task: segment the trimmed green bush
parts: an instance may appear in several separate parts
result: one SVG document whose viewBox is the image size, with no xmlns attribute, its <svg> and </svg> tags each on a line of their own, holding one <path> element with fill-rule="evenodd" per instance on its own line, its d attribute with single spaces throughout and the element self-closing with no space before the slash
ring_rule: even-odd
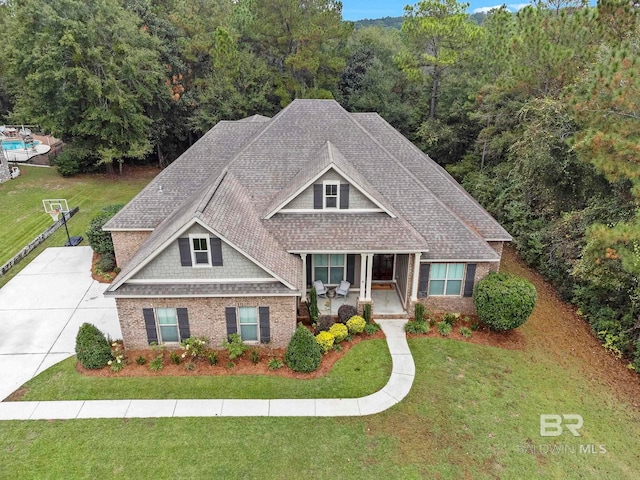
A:
<svg viewBox="0 0 640 480">
<path fill-rule="evenodd" d="M 342 304 L 338 309 L 338 318 L 340 323 L 346 324 L 349 319 L 357 315 L 357 308 L 354 306 L 346 304 Z"/>
<path fill-rule="evenodd" d="M 367 323 L 371 323 L 373 321 L 372 318 L 372 308 L 371 304 L 364 304 L 363 307 L 363 317 Z"/>
<path fill-rule="evenodd" d="M 372 335 L 381 330 L 381 329 L 380 325 L 374 322 L 370 323 L 365 324 L 364 332 L 368 335 Z"/>
<path fill-rule="evenodd" d="M 286 364 L 293 370 L 299 372 L 311 372 L 316 370 L 319 366 L 321 361 L 322 355 L 321 349 L 315 338 L 311 332 L 301 324 L 299 324 L 292 337 L 286 350 L 285 359 Z"/>
<path fill-rule="evenodd" d="M 424 320 L 420 321 L 414 321 L 410 321 L 406 323 L 404 328 L 406 333 L 415 334 L 424 334 L 428 333 L 430 328 L 428 323 Z"/>
<path fill-rule="evenodd" d="M 80 328 L 76 337 L 76 345 L 75 350 L 78 361 L 86 368 L 91 369 L 98 369 L 106 366 L 113 357 L 111 347 L 105 336 L 98 328 L 91 324 L 87 323 L 83 323 Z"/>
<path fill-rule="evenodd" d="M 442 317 L 442 321 L 446 322 L 448 324 L 453 327 L 453 326 L 460 316 L 460 315 L 456 313 L 446 312 Z"/>
<path fill-rule="evenodd" d="M 444 336 L 448 336 L 451 334 L 452 328 L 451 324 L 445 321 L 441 321 L 437 323 L 437 330 L 440 335 Z"/>
<path fill-rule="evenodd" d="M 317 302 L 317 292 L 314 286 L 309 292 L 308 307 L 311 323 L 317 323 L 319 315 L 319 312 Z"/>
<path fill-rule="evenodd" d="M 101 230 L 106 222 L 111 219 L 124 205 L 122 204 L 112 204 L 103 208 L 101 212 L 92 219 L 86 233 L 88 241 L 94 252 L 102 255 L 107 254 L 114 255 L 114 248 L 110 232 Z"/>
<path fill-rule="evenodd" d="M 349 334 L 349 331 L 346 325 L 339 323 L 334 323 L 329 330 L 330 333 L 334 335 L 335 339 L 335 343 L 339 343 L 345 339 L 346 339 Z"/>
<path fill-rule="evenodd" d="M 334 335 L 327 331 L 321 331 L 315 338 L 321 349 L 323 354 L 327 353 L 333 347 L 335 339 Z"/>
<path fill-rule="evenodd" d="M 414 306 L 414 319 L 416 322 L 420 322 L 424 320 L 425 318 L 425 307 L 423 303 L 417 302 Z"/>
<path fill-rule="evenodd" d="M 358 334 L 363 332 L 366 325 L 365 319 L 357 315 L 353 315 L 346 323 L 349 333 L 353 335 Z"/>
<path fill-rule="evenodd" d="M 99 260 L 96 265 L 99 270 L 104 273 L 111 272 L 115 269 L 116 265 L 115 260 L 115 256 L 110 253 L 104 253 Z"/>
<path fill-rule="evenodd" d="M 521 326 L 530 316 L 536 303 L 537 295 L 534 285 L 525 279 L 504 273 L 498 273 L 492 272 L 475 285 L 474 292 L 474 301 L 480 320 L 492 330 L 497 331 L 507 331 Z"/>
</svg>

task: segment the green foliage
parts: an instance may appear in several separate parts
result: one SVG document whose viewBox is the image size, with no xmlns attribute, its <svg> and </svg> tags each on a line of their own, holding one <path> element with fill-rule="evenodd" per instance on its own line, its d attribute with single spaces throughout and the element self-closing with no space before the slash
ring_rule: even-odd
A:
<svg viewBox="0 0 640 480">
<path fill-rule="evenodd" d="M 136 363 L 139 365 L 145 365 L 147 362 L 146 358 L 142 356 L 138 356 L 136 359 Z"/>
<path fill-rule="evenodd" d="M 202 336 L 200 337 L 190 337 L 181 341 L 181 347 L 185 350 L 182 355 L 182 358 L 190 357 L 195 359 L 200 358 L 204 358 L 207 353 L 208 342 L 209 342 L 208 338 Z"/>
<path fill-rule="evenodd" d="M 249 355 L 250 360 L 255 366 L 260 360 L 260 355 L 257 349 L 253 348 L 255 349 L 252 349 Z"/>
<path fill-rule="evenodd" d="M 354 315 L 349 319 L 346 323 L 349 333 L 353 335 L 358 334 L 363 332 L 366 325 L 365 319 L 360 316 Z"/>
<path fill-rule="evenodd" d="M 363 317 L 367 323 L 371 323 L 372 321 L 372 308 L 371 304 L 364 304 L 363 309 Z"/>
<path fill-rule="evenodd" d="M 425 320 L 417 321 L 413 320 L 406 323 L 404 328 L 407 333 L 414 334 L 423 334 L 428 333 L 430 328 L 428 324 Z"/>
<path fill-rule="evenodd" d="M 170 354 L 170 358 L 172 362 L 176 365 L 178 365 L 180 364 L 182 359 L 180 355 L 176 352 L 171 352 Z"/>
<path fill-rule="evenodd" d="M 293 370 L 299 372 L 311 372 L 316 370 L 319 366 L 321 361 L 322 355 L 321 349 L 312 333 L 306 328 L 303 325 L 299 324 L 292 337 L 286 350 L 285 359 L 286 364 Z"/>
<path fill-rule="evenodd" d="M 508 274 L 491 272 L 474 287 L 474 301 L 480 320 L 494 331 L 507 331 L 521 326 L 530 316 L 536 303 L 537 294 L 534 286 L 527 280 Z"/>
<path fill-rule="evenodd" d="M 452 330 L 452 325 L 444 321 L 441 321 L 437 323 L 437 330 L 440 335 L 445 336 L 449 336 Z"/>
<path fill-rule="evenodd" d="M 228 339 L 223 340 L 222 344 L 223 348 L 227 349 L 229 354 L 229 358 L 233 360 L 234 359 L 243 355 L 243 354 L 248 348 L 241 339 L 239 334 L 235 333 L 228 336 Z"/>
<path fill-rule="evenodd" d="M 97 269 L 101 272 L 106 273 L 111 272 L 115 269 L 116 265 L 115 260 L 115 256 L 110 253 L 103 253 L 100 258 L 96 264 Z"/>
<path fill-rule="evenodd" d="M 308 307 L 311 323 L 314 324 L 318 322 L 319 312 L 317 304 L 317 293 L 315 287 L 312 287 L 309 293 Z"/>
<path fill-rule="evenodd" d="M 346 304 L 342 304 L 338 309 L 338 318 L 340 323 L 346 324 L 348 320 L 357 315 L 357 308 L 354 306 Z"/>
<path fill-rule="evenodd" d="M 102 230 L 102 227 L 125 205 L 121 204 L 113 204 L 105 207 L 101 210 L 101 212 L 92 219 L 86 233 L 90 245 L 95 252 L 102 255 L 108 254 L 115 256 L 113 244 L 110 232 Z M 113 268 L 110 270 L 102 270 L 108 272 L 113 270 Z"/>
<path fill-rule="evenodd" d="M 271 358 L 268 363 L 268 366 L 269 370 L 277 370 L 283 367 L 284 365 L 282 361 L 280 359 L 276 358 Z"/>
<path fill-rule="evenodd" d="M 453 327 L 453 326 L 460 316 L 460 314 L 458 313 L 446 312 L 442 317 L 442 321 L 443 321 Z"/>
<path fill-rule="evenodd" d="M 327 353 L 333 347 L 335 340 L 335 336 L 331 333 L 327 331 L 322 331 L 315 336 L 316 340 L 320 347 L 323 354 Z"/>
<path fill-rule="evenodd" d="M 322 331 L 327 331 L 334 325 L 335 321 L 331 316 L 327 315 L 323 315 L 318 318 L 315 328 L 315 334 L 317 334 Z"/>
<path fill-rule="evenodd" d="M 162 354 L 160 354 L 156 356 L 149 362 L 149 369 L 152 371 L 157 371 L 162 370 L 163 366 L 164 366 L 163 361 L 164 359 Z"/>
<path fill-rule="evenodd" d="M 414 306 L 414 321 L 419 322 L 421 322 L 425 320 L 425 306 L 421 302 L 417 302 Z M 427 313 L 427 318 L 429 315 L 427 311 Z"/>
<path fill-rule="evenodd" d="M 380 325 L 376 323 L 372 322 L 373 323 L 368 323 L 365 325 L 364 332 L 368 335 L 372 335 L 374 334 L 381 329 Z"/>
<path fill-rule="evenodd" d="M 338 343 L 346 339 L 349 334 L 349 331 L 346 325 L 339 323 L 335 323 L 330 327 L 329 331 L 335 338 L 335 342 Z"/>
<path fill-rule="evenodd" d="M 78 361 L 87 369 L 98 369 L 104 367 L 113 358 L 111 347 L 105 336 L 98 328 L 91 324 L 87 323 L 83 323 L 79 329 L 76 339 L 75 350 Z"/>
<path fill-rule="evenodd" d="M 213 366 L 217 365 L 218 361 L 218 352 L 214 350 L 211 350 L 207 352 L 206 356 L 210 365 Z"/>
<path fill-rule="evenodd" d="M 462 336 L 466 338 L 471 338 L 472 336 L 472 330 L 468 327 L 463 326 L 461 327 L 460 327 L 459 331 Z"/>
<path fill-rule="evenodd" d="M 60 153 L 55 157 L 54 164 L 57 168 L 58 173 L 64 177 L 70 177 L 79 173 L 84 173 L 93 171 L 98 160 L 91 150 L 81 147 L 73 145 L 68 145 L 63 152 Z"/>
</svg>

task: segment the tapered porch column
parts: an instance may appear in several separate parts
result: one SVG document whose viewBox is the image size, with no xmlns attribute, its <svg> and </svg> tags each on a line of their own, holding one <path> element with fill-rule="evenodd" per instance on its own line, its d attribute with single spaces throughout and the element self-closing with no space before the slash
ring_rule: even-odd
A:
<svg viewBox="0 0 640 480">
<path fill-rule="evenodd" d="M 361 260 L 360 263 L 361 267 L 360 278 L 360 286 L 359 301 L 366 301 L 366 276 L 367 268 L 366 270 L 367 260 L 367 255 L 361 252 L 360 256 Z"/>
<path fill-rule="evenodd" d="M 372 276 L 373 258 L 373 254 L 367 254 L 367 261 L 366 284 L 366 296 L 365 301 L 371 301 L 371 294 Z"/>
<path fill-rule="evenodd" d="M 302 264 L 302 286 L 301 290 L 302 294 L 302 298 L 306 303 L 306 292 L 307 286 L 306 282 L 307 274 L 307 255 L 308 254 L 305 253 L 301 254 Z"/>
<path fill-rule="evenodd" d="M 411 298 L 412 303 L 418 300 L 417 294 L 419 285 L 420 265 L 421 252 L 416 252 L 414 258 L 414 262 L 412 283 Z"/>
</svg>

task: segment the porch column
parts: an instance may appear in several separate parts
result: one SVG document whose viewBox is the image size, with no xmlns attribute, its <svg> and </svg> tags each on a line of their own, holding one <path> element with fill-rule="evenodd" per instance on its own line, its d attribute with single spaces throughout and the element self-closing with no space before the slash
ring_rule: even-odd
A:
<svg viewBox="0 0 640 480">
<path fill-rule="evenodd" d="M 373 254 L 367 254 L 367 263 L 366 286 L 366 296 L 365 301 L 371 301 L 371 294 L 372 276 L 373 258 Z"/>
<path fill-rule="evenodd" d="M 361 259 L 360 264 L 361 264 L 360 281 L 360 288 L 359 301 L 366 301 L 366 273 L 367 255 L 363 253 L 360 254 Z"/>
<path fill-rule="evenodd" d="M 306 303 L 306 291 L 307 283 L 306 285 L 307 271 L 307 255 L 308 254 L 305 253 L 301 254 L 302 264 L 302 286 L 301 290 L 302 294 L 302 298 Z"/>
<path fill-rule="evenodd" d="M 417 295 L 419 283 L 420 265 L 421 252 L 414 253 L 414 262 L 412 284 L 411 297 L 411 301 L 414 302 L 418 301 Z"/>
</svg>

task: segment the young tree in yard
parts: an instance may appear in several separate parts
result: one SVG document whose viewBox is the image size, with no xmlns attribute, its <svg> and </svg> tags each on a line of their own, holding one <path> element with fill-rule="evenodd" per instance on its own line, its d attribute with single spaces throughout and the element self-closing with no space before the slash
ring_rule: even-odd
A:
<svg viewBox="0 0 640 480">
<path fill-rule="evenodd" d="M 416 81 L 423 81 L 426 77 L 430 83 L 430 95 L 429 118 L 436 118 L 436 108 L 440 85 L 448 69 L 459 61 L 461 53 L 465 50 L 470 48 L 471 42 L 480 35 L 480 27 L 473 23 L 466 11 L 469 3 L 459 3 L 455 0 L 423 0 L 412 6 L 406 6 L 402 30 L 405 36 L 408 48 L 396 58 L 410 78 Z"/>
<path fill-rule="evenodd" d="M 124 9 L 118 0 L 96 0 L 89 2 L 77 0 L 18 0 L 10 4 L 11 14 L 7 19 L 6 28 L 12 34 L 6 36 L 1 54 L 8 67 L 11 90 L 15 96 L 15 108 L 12 115 L 14 121 L 27 121 L 41 125 L 44 129 L 68 142 L 81 144 L 96 153 L 100 163 L 110 165 L 116 160 L 121 166 L 125 158 L 141 158 L 151 151 L 150 132 L 152 121 L 146 111 L 153 101 L 170 91 L 164 84 L 164 70 L 158 59 L 158 43 L 139 26 L 139 17 Z"/>
</svg>

